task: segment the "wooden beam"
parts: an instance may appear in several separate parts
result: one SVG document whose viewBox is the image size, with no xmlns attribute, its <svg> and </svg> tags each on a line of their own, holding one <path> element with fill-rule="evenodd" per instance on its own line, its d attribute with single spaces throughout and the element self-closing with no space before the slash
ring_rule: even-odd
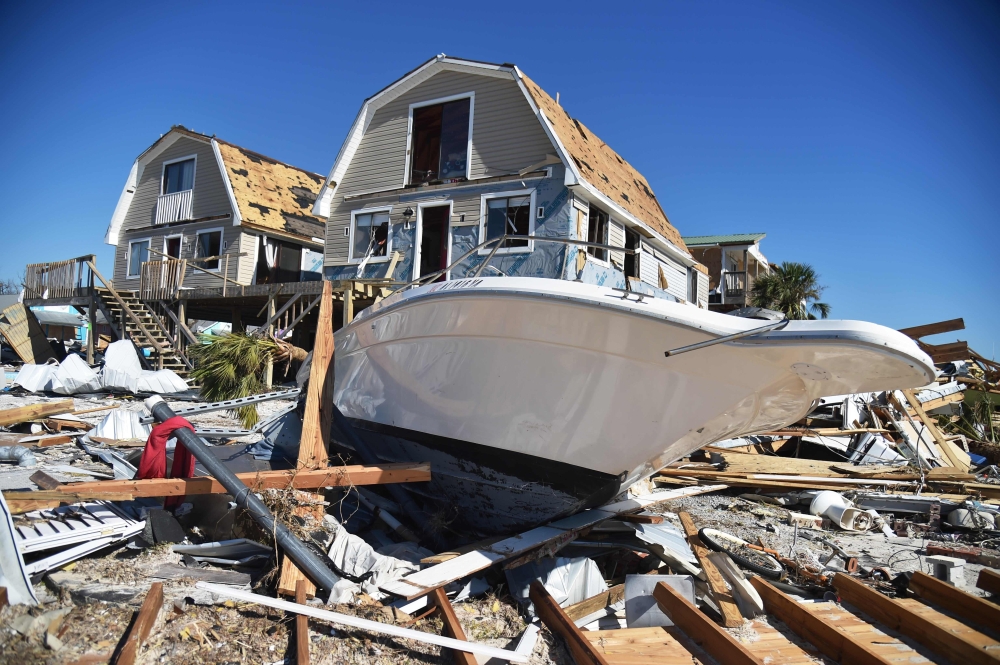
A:
<svg viewBox="0 0 1000 665">
<path fill-rule="evenodd" d="M 110 665 L 133 665 L 138 655 L 139 649 L 148 636 L 155 622 L 163 604 L 163 583 L 155 582 L 151 586 L 137 615 L 134 622 L 125 637 L 118 651 L 111 659 Z"/>
<path fill-rule="evenodd" d="M 662 524 L 664 520 L 663 516 L 657 515 L 631 514 L 627 514 L 619 517 L 620 520 L 626 522 L 644 524 Z"/>
<path fill-rule="evenodd" d="M 919 571 L 910 578 L 909 589 L 915 592 L 922 599 L 929 601 L 970 622 L 988 629 L 995 629 L 1000 627 L 1000 606 L 968 593 L 932 576 Z"/>
<path fill-rule="evenodd" d="M 467 641 L 467 638 L 452 605 L 451 605 L 443 588 L 439 587 L 429 594 L 430 599 L 439 610 L 444 626 L 444 631 L 447 636 L 460 640 Z M 461 651 L 453 650 L 453 659 L 457 665 L 478 665 L 478 662 L 473 654 Z"/>
<path fill-rule="evenodd" d="M 919 340 L 921 337 L 956 331 L 965 329 L 964 319 L 960 318 L 901 329 L 898 331 L 915 340 Z"/>
<path fill-rule="evenodd" d="M 63 486 L 63 482 L 58 480 L 42 470 L 38 470 L 29 477 L 29 480 L 44 490 L 54 490 Z"/>
<path fill-rule="evenodd" d="M 274 471 L 241 473 L 235 475 L 249 488 L 255 490 L 275 488 L 315 489 L 321 487 L 382 484 L 408 482 L 425 482 L 431 479 L 430 464 L 399 463 L 367 466 L 354 465 L 302 471 Z M 4 498 L 8 500 L 44 500 L 89 498 L 94 499 L 112 496 L 118 501 L 123 494 L 133 498 L 226 493 L 225 488 L 213 477 L 206 477 L 134 480 L 119 480 L 97 481 L 67 484 L 63 492 L 4 492 Z"/>
<path fill-rule="evenodd" d="M 699 537 L 698 530 L 689 514 L 681 510 L 678 514 L 688 540 L 703 571 L 711 589 L 714 600 L 721 610 L 725 627 L 738 627 L 743 625 L 743 617 L 724 578 L 715 565 L 708 557 L 709 553 Z"/>
<path fill-rule="evenodd" d="M 764 601 L 766 611 L 783 622 L 794 632 L 817 647 L 826 655 L 838 662 L 862 665 L 892 665 L 891 661 L 887 660 L 878 654 L 867 644 L 847 632 L 842 631 L 807 610 L 806 606 L 797 602 L 771 585 L 760 576 L 754 576 L 749 580 Z"/>
<path fill-rule="evenodd" d="M 1 610 L 9 605 L 8 591 L 6 587 L 0 587 L 0 610 Z"/>
<path fill-rule="evenodd" d="M 1000 575 L 995 571 L 988 568 L 983 568 L 980 572 L 976 584 L 978 588 L 992 594 L 1000 596 Z"/>
<path fill-rule="evenodd" d="M 324 280 L 318 315 L 317 328 L 312 355 L 304 416 L 298 458 L 298 468 L 317 468 L 327 465 L 330 434 L 332 424 L 333 390 L 333 358 L 334 354 L 332 282 Z"/>
<path fill-rule="evenodd" d="M 577 665 L 609 665 L 606 659 L 582 633 L 546 590 L 538 579 L 530 583 L 529 596 L 533 604 L 536 613 L 549 630 L 558 635 L 566 642 L 568 649 Z"/>
<path fill-rule="evenodd" d="M 313 598 L 316 593 L 315 585 L 295 564 L 288 556 L 283 556 L 277 591 L 281 595 L 297 597 L 298 593 L 298 582 L 305 581 L 304 587 L 307 598 Z M 296 502 L 302 501 L 292 508 L 293 516 L 304 519 L 310 516 L 314 523 L 322 522 L 325 509 L 323 502 L 324 496 L 316 494 L 308 494 L 302 496 L 296 492 Z"/>
<path fill-rule="evenodd" d="M 579 602 L 564 608 L 565 613 L 571 620 L 575 622 L 593 613 L 603 609 L 620 601 L 624 598 L 624 584 L 618 584 L 603 592 Z"/>
<path fill-rule="evenodd" d="M 9 426 L 58 414 L 71 412 L 74 407 L 72 399 L 55 402 L 39 403 L 11 409 L 0 410 L 0 426 Z"/>
<path fill-rule="evenodd" d="M 943 363 L 969 359 L 972 353 L 968 347 L 967 342 L 963 341 L 958 341 L 952 343 L 933 345 L 921 342 L 917 342 L 921 349 L 930 356 L 935 363 Z"/>
<path fill-rule="evenodd" d="M 308 629 L 308 617 L 303 614 L 297 614 L 295 618 L 296 644 L 296 659 L 297 665 L 309 665 L 310 661 L 310 645 Z M 295 595 L 296 603 L 301 605 L 305 605 L 307 601 L 306 586 L 306 580 L 302 579 L 297 582 Z"/>
<path fill-rule="evenodd" d="M 716 660 L 727 665 L 763 665 L 763 661 L 759 659 L 746 647 L 735 639 L 726 631 L 717 625 L 675 590 L 661 581 L 654 588 L 653 595 L 661 610 L 669 616 L 674 625 L 678 628 Z"/>
<path fill-rule="evenodd" d="M 966 635 L 953 632 L 943 625 L 916 612 L 899 602 L 883 595 L 845 574 L 839 573 L 833 577 L 833 586 L 844 601 L 848 602 L 892 629 L 907 635 L 936 653 L 955 663 L 967 663 L 981 665 L 1000 663 L 1000 653 L 992 654 L 983 649 Z"/>
<path fill-rule="evenodd" d="M 901 391 L 911 407 L 933 438 L 945 459 L 949 462 L 948 466 L 954 467 L 966 472 L 970 469 L 970 464 L 967 455 L 963 458 L 959 456 L 956 445 L 947 441 L 937 427 L 936 423 L 926 412 L 912 389 L 905 389 Z"/>
</svg>

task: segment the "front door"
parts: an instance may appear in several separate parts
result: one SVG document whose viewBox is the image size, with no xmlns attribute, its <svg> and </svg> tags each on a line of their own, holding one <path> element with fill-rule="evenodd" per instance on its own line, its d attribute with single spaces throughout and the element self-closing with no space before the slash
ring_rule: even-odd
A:
<svg viewBox="0 0 1000 665">
<path fill-rule="evenodd" d="M 176 236 L 174 237 L 169 237 L 165 238 L 165 248 L 164 250 L 166 255 L 171 258 L 180 258 L 181 246 L 181 236 Z"/>
<path fill-rule="evenodd" d="M 448 255 L 449 223 L 451 208 L 450 204 L 420 208 L 419 266 L 419 271 L 416 278 L 439 271 L 447 267 Z M 437 281 L 443 281 L 446 277 L 442 275 Z"/>
</svg>

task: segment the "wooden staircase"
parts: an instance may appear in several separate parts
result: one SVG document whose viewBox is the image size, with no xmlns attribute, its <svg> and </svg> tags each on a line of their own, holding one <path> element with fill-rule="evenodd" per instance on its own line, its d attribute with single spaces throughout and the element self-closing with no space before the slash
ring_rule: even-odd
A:
<svg viewBox="0 0 1000 665">
<path fill-rule="evenodd" d="M 99 287 L 95 287 L 99 307 L 103 312 L 109 323 L 120 334 L 124 330 L 124 337 L 131 340 L 141 352 L 150 349 L 150 355 L 141 359 L 149 365 L 149 369 L 170 369 L 182 377 L 186 377 L 190 371 L 191 364 L 185 355 L 177 349 L 176 335 L 172 334 L 169 322 L 159 315 L 149 306 L 138 298 L 137 291 L 114 289 L 121 301 L 115 298 L 110 289 Z M 131 312 L 124 311 L 122 304 Z"/>
</svg>

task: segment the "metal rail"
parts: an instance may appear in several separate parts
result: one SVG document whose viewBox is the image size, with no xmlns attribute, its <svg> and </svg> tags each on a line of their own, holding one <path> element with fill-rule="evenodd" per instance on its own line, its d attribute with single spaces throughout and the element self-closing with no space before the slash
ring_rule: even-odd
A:
<svg viewBox="0 0 1000 665">
<path fill-rule="evenodd" d="M 786 319 L 749 330 L 681 347 L 664 352 L 665 357 L 669 357 L 696 350 L 748 337 L 765 332 L 780 329 L 788 325 L 790 321 Z"/>
<path fill-rule="evenodd" d="M 253 404 L 276 399 L 284 399 L 298 397 L 302 391 L 300 387 L 284 390 L 271 392 L 212 403 L 201 404 L 194 406 L 175 409 L 174 414 L 185 417 L 222 410 L 233 410 Z M 146 416 L 139 419 L 141 424 L 150 424 L 157 420 L 152 416 Z"/>
</svg>

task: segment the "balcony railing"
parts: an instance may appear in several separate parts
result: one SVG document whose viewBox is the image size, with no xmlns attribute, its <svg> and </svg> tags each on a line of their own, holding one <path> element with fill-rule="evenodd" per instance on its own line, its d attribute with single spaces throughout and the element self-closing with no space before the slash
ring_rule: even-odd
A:
<svg viewBox="0 0 1000 665">
<path fill-rule="evenodd" d="M 726 298 L 744 297 L 747 292 L 747 275 L 745 271 L 743 272 L 728 272 L 724 273 L 725 281 L 724 293 Z"/>
<path fill-rule="evenodd" d="M 158 196 L 155 217 L 155 224 L 162 224 L 191 219 L 192 207 L 192 196 L 193 190 L 182 191 Z"/>
</svg>

